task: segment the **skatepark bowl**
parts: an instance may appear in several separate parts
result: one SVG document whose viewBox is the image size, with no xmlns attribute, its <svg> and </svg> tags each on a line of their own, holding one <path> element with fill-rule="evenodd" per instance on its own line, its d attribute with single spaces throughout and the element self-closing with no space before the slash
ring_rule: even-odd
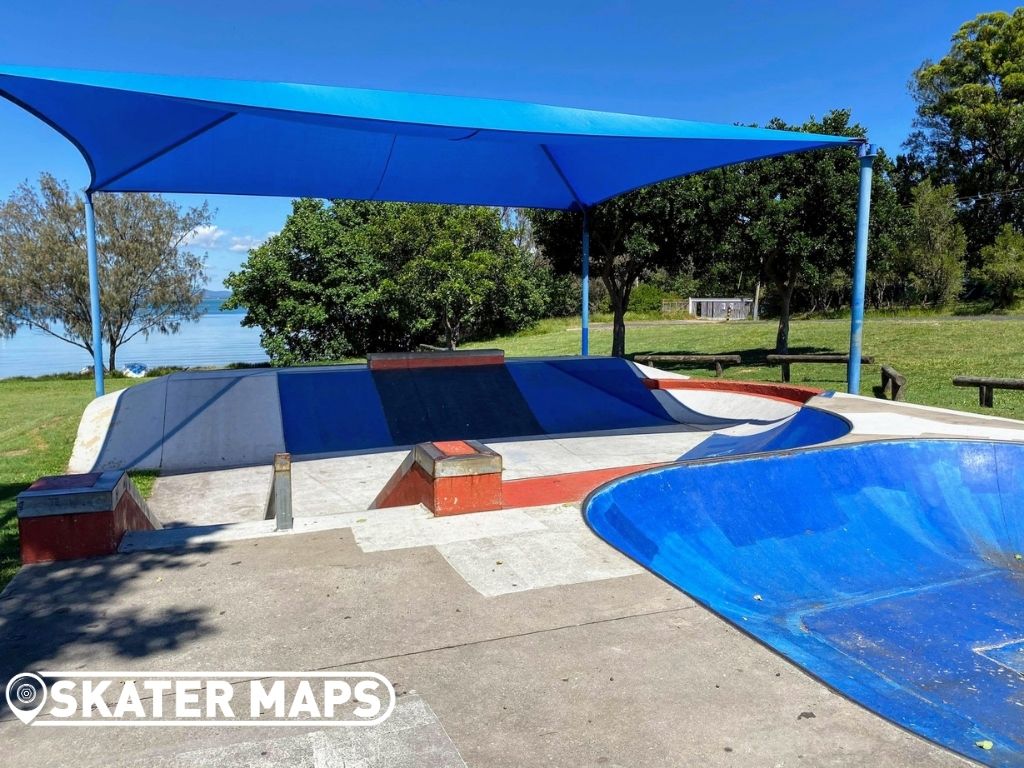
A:
<svg viewBox="0 0 1024 768">
<path fill-rule="evenodd" d="M 594 492 L 583 505 L 588 524 L 607 542 L 834 689 L 901 726 L 968 757 L 993 766 L 1024 766 L 1024 445 L 989 441 L 915 439 L 874 442 L 669 466 L 617 479 Z"/>
</svg>

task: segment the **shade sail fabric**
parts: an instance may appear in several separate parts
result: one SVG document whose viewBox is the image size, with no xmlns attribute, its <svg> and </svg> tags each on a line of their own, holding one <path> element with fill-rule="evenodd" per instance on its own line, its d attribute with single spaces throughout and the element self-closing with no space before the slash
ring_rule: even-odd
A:
<svg viewBox="0 0 1024 768">
<path fill-rule="evenodd" d="M 79 147 L 91 170 L 90 191 L 226 194 L 494 205 L 565 209 L 587 207 L 647 184 L 729 164 L 792 152 L 860 142 L 856 139 L 564 108 L 514 102 L 319 86 L 0 66 L 0 94 L 46 121 Z"/>
</svg>

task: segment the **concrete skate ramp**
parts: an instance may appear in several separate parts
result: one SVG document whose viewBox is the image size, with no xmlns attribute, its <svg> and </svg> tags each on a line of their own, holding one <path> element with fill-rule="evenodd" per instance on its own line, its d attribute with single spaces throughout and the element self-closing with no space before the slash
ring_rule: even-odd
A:
<svg viewBox="0 0 1024 768">
<path fill-rule="evenodd" d="M 668 392 L 649 389 L 644 372 L 627 360 L 608 358 L 544 358 L 450 367 L 371 370 L 365 365 L 175 373 L 95 400 L 84 414 L 70 468 L 82 472 L 134 467 L 180 472 L 269 464 L 276 452 L 287 451 L 297 457 L 322 457 L 401 449 L 423 441 L 473 439 L 491 442 L 556 436 L 740 429 L 741 434 L 705 443 L 713 456 L 756 450 L 792 424 L 797 445 L 831 439 L 849 430 L 844 420 L 817 412 L 802 419 L 800 405 L 728 392 Z"/>
<path fill-rule="evenodd" d="M 979 441 L 905 440 L 671 466 L 623 478 L 599 489 L 585 502 L 584 515 L 599 536 L 731 622 L 853 700 L 908 729 L 979 762 L 995 766 L 1024 766 L 1024 505 L 1024 445 Z"/>
<path fill-rule="evenodd" d="M 284 370 L 279 377 L 285 441 L 293 455 L 315 455 L 401 447 L 429 440 L 479 439 L 484 440 L 625 429 L 679 426 L 626 360 L 597 358 L 588 360 L 510 361 L 503 365 L 371 371 L 362 366 L 331 371 Z"/>
</svg>

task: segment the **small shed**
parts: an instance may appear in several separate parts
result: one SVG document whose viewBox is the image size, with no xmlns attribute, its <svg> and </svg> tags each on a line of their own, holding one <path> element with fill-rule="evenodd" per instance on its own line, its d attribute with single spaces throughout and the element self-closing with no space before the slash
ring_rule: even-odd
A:
<svg viewBox="0 0 1024 768">
<path fill-rule="evenodd" d="M 753 306 L 753 298 L 694 298 L 690 297 L 687 310 L 691 316 L 706 319 L 742 320 L 749 319 Z"/>
</svg>

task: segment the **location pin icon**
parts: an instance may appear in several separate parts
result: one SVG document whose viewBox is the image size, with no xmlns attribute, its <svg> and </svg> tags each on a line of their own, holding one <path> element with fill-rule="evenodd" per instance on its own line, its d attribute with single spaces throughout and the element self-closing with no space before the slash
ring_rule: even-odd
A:
<svg viewBox="0 0 1024 768">
<path fill-rule="evenodd" d="M 42 678 L 32 673 L 22 673 L 12 678 L 8 683 L 6 689 L 6 700 L 9 708 L 17 718 L 26 724 L 30 724 L 45 704 L 47 699 L 47 688 Z"/>
</svg>

